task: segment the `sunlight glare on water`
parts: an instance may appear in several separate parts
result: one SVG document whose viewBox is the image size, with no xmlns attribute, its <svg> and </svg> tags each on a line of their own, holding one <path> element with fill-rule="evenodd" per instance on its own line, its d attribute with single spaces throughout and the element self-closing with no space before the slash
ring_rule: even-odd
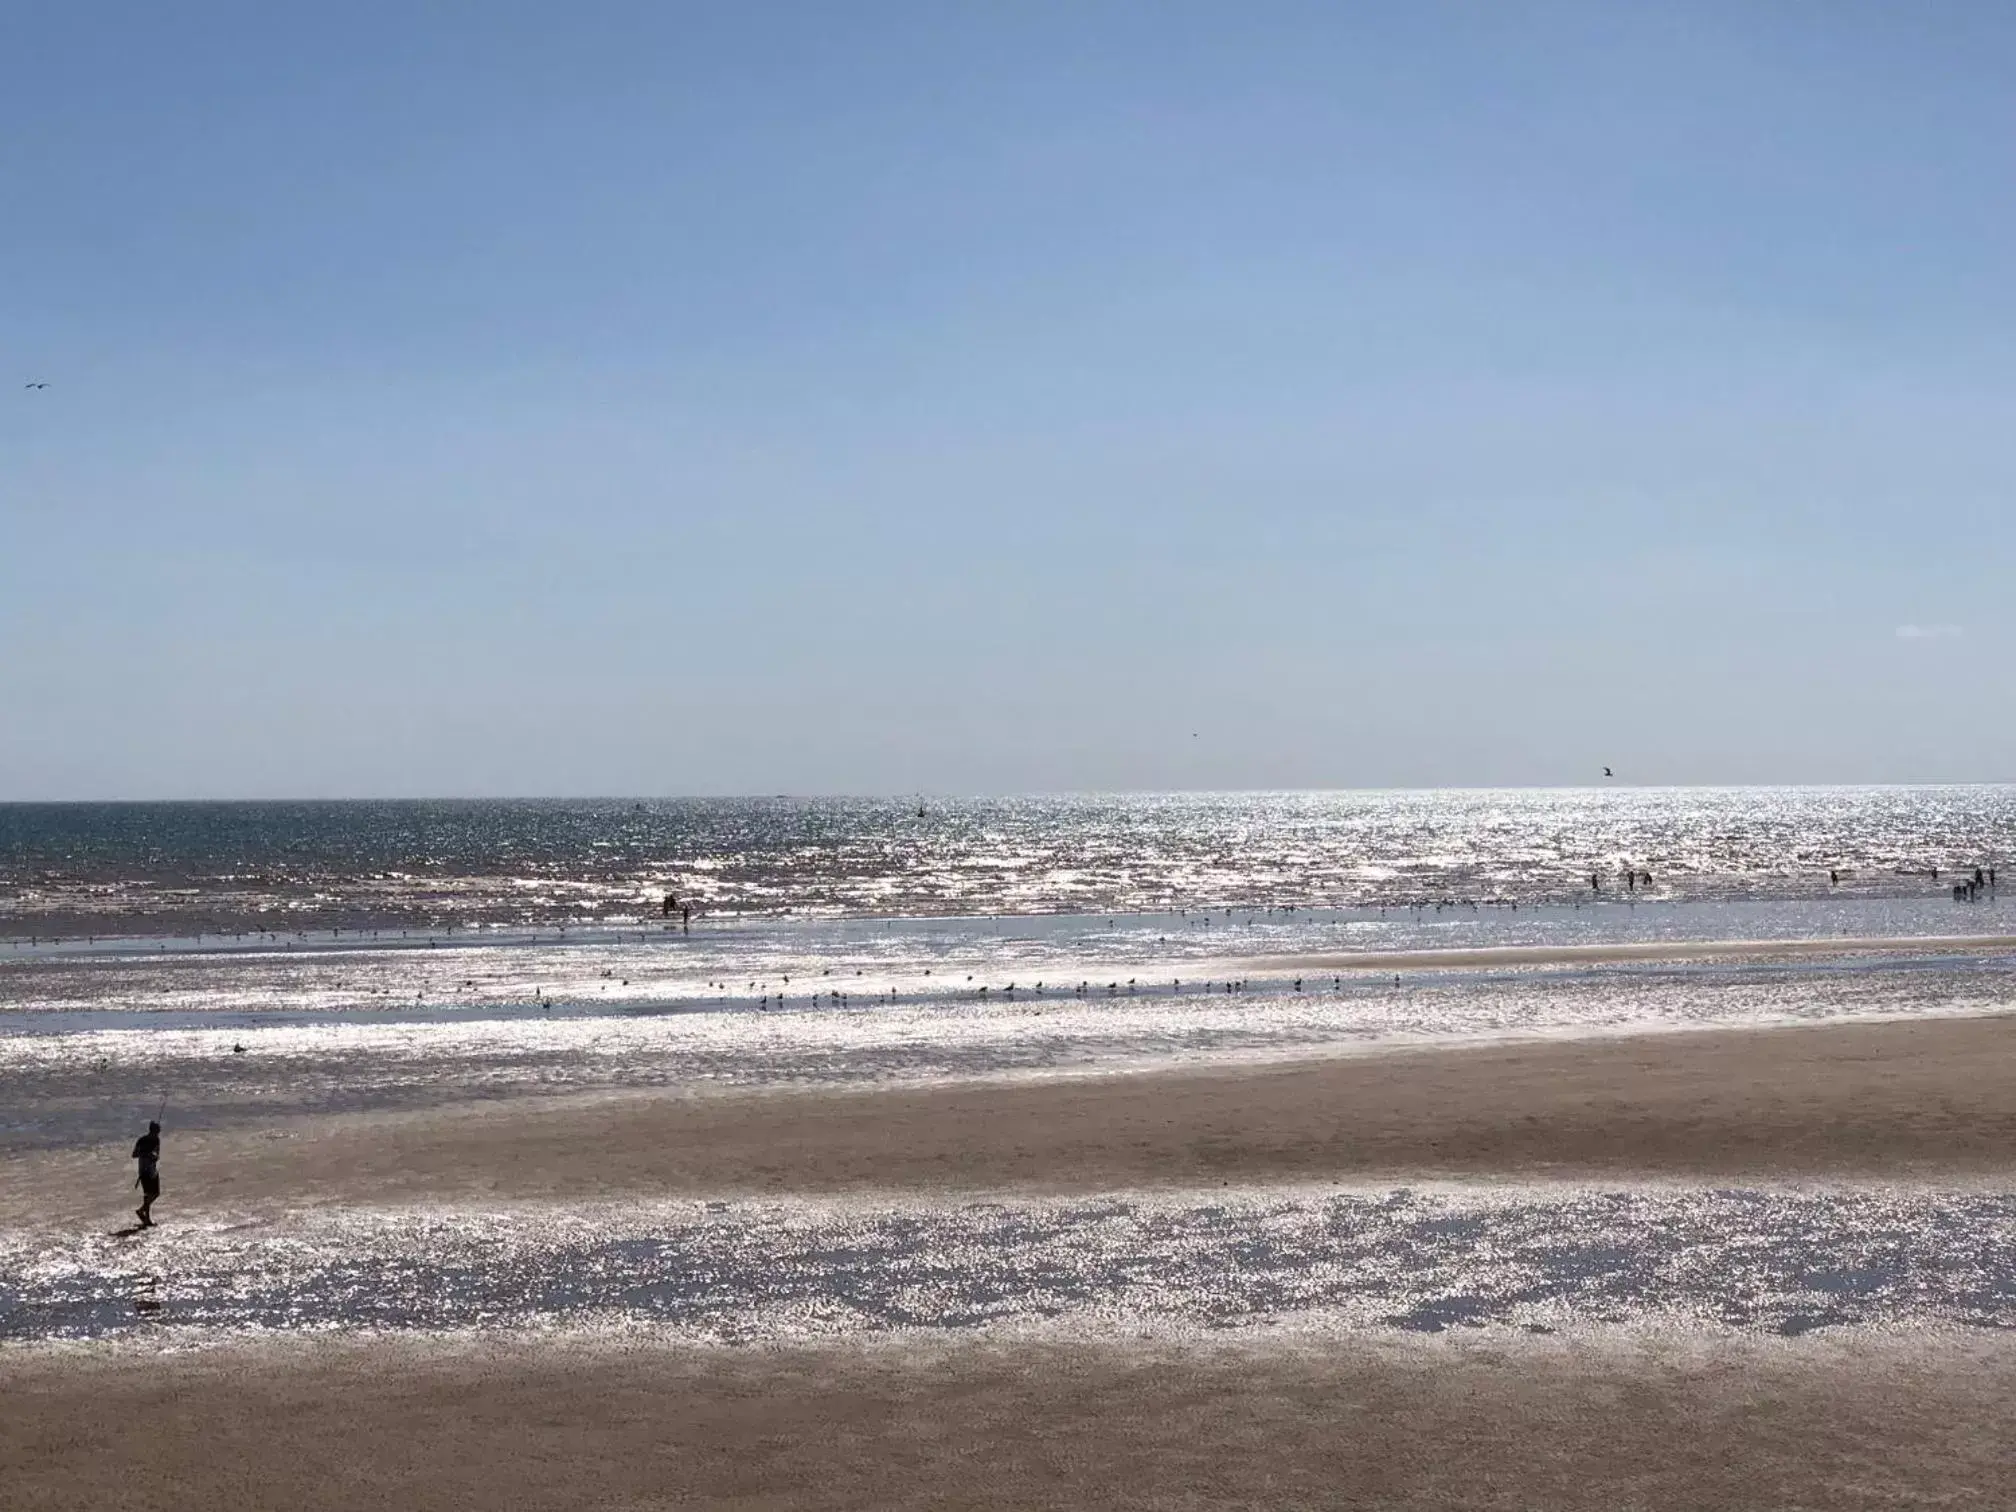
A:
<svg viewBox="0 0 2016 1512">
<path fill-rule="evenodd" d="M 1622 869 L 1652 872 L 1657 895 L 1680 899 L 1808 897 L 1829 889 L 1890 896 L 1933 871 L 1996 863 L 2016 836 L 2016 787 L 1959 787 L 1506 790 L 1065 796 L 958 800 L 783 799 L 0 805 L 0 934 L 175 934 L 342 927 L 404 928 L 652 918 L 668 888 L 706 913 L 885 916 L 1123 911 L 1232 905 L 1404 903 L 1435 898 L 1565 900 L 1586 892 L 1592 870 L 1618 886 Z"/>
</svg>

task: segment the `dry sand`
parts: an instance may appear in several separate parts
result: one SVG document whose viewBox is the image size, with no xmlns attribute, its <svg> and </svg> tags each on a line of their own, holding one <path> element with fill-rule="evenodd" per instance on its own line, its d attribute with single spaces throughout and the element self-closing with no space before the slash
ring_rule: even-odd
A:
<svg viewBox="0 0 2016 1512">
<path fill-rule="evenodd" d="M 2016 1172 L 2016 1018 L 1996 1016 L 1507 1043 L 1460 1049 L 1407 1050 L 1291 1064 L 878 1090 L 681 1096 L 650 1093 L 464 1105 L 431 1113 L 295 1119 L 260 1131 L 169 1135 L 163 1216 L 332 1204 L 918 1189 L 1063 1192 L 1309 1180 L 1445 1177 L 1986 1178 Z M 0 1201 L 0 1223 L 31 1228 L 121 1215 L 130 1172 L 124 1142 L 114 1149 L 12 1156 Z"/>
<path fill-rule="evenodd" d="M 2016 1351 L 1983 1340 L 1881 1338 L 1675 1345 L 1474 1338 L 1456 1342 L 1337 1341 L 1319 1348 L 1084 1348 L 976 1343 L 919 1350 L 591 1352 L 563 1342 L 458 1350 L 407 1344 L 295 1346 L 154 1359 L 0 1354 L 0 1499 L 9 1508 L 216 1509 L 659 1508 L 688 1505 L 752 1508 L 1350 1506 L 1619 1512 L 1623 1509 L 2005 1507 L 2016 1503 Z"/>
</svg>

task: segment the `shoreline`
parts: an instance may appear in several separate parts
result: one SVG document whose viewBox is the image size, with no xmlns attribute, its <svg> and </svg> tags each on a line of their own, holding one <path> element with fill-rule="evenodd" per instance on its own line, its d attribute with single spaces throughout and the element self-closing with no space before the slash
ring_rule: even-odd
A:
<svg viewBox="0 0 2016 1512">
<path fill-rule="evenodd" d="M 0 958 L 0 1014 L 31 1024 L 39 1015 L 113 1013 L 148 1028 L 149 1000 L 180 991 L 239 995 L 211 1006 L 172 1007 L 200 1028 L 206 1013 L 309 1015 L 335 1022 L 378 1015 L 400 1016 L 404 996 L 418 981 L 432 1002 L 412 1015 L 422 1023 L 440 1017 L 527 1016 L 554 1004 L 616 1012 L 644 1009 L 731 1013 L 753 1010 L 798 972 L 797 996 L 818 1001 L 822 987 L 846 984 L 869 1005 L 979 1001 L 1010 1007 L 1105 1000 L 1123 978 L 1130 1001 L 1172 997 L 1195 1001 L 1238 983 L 1240 992 L 1300 993 L 1306 977 L 1312 997 L 1327 990 L 1326 975 L 1362 987 L 1371 973 L 1531 972 L 1626 966 L 1810 963 L 1817 970 L 1935 959 L 1987 966 L 2016 965 L 2016 934 L 1921 935 L 1653 940 L 1436 947 L 1062 959 L 1014 967 L 991 958 L 951 955 L 845 974 L 858 957 L 841 954 L 752 963 L 686 962 L 659 954 L 630 963 L 613 954 L 576 956 L 572 952 L 658 948 L 587 936 L 571 941 L 460 941 L 323 942 L 310 948 L 202 949 L 151 954 L 112 950 Z M 637 975 L 637 989 L 625 975 L 616 994 L 609 991 L 618 970 Z M 1057 978 L 1048 989 L 1027 979 L 1039 971 Z M 745 972 L 761 973 L 765 980 L 727 986 Z M 480 965 L 464 958 L 472 951 L 497 953 Z M 95 1009 L 109 994 L 119 1007 Z M 840 966 L 816 972 L 821 959 Z"/>
<path fill-rule="evenodd" d="M 349 953 L 437 948 L 501 948 L 562 943 L 675 943 L 695 933 L 657 916 L 620 919 L 397 921 L 310 922 L 302 926 L 211 927 L 189 932 L 32 928 L 0 915 L 0 945 L 15 962 L 254 957 L 298 951 Z M 1190 966 L 1276 960 L 1285 971 L 1310 961 L 1352 960 L 1376 967 L 1396 961 L 1474 956 L 1488 965 L 1530 956 L 1603 959 L 1606 951 L 1693 952 L 1716 949 L 1741 957 L 1783 948 L 1793 953 L 1889 948 L 2016 948 L 2016 933 L 1898 934 L 1760 937 L 1458 947 L 1417 947 L 1363 952 L 1328 950 L 1196 958 Z M 960 926 L 1022 923 L 1043 928 L 1076 921 L 1177 919 L 1183 914 L 1255 914 L 1245 905 L 1203 905 L 1186 910 L 1036 911 L 995 914 L 732 913 L 694 917 L 704 935 L 779 927 L 830 928 L 902 925 L 929 931 Z M 1700 898 L 1645 898 L 1641 903 L 1538 901 L 1525 905 L 1532 916 L 1611 921 L 1632 916 L 1635 909 L 1781 908 L 1834 902 L 1826 897 Z M 1356 923 L 1392 925 L 1435 923 L 1414 904 L 1300 904 L 1300 915 L 1350 915 Z M 1517 908 L 1453 907 L 1448 922 L 1515 916 Z M 1849 900 L 1945 908 L 1944 900 L 1904 895 Z M 1993 907 L 1992 894 L 1983 903 L 1952 907 Z"/>
<path fill-rule="evenodd" d="M 2016 950 L 2016 935 L 1949 935 L 1945 936 L 1880 936 L 1623 942 L 1576 945 L 1518 945 L 1370 952 L 1320 952 L 1234 957 L 1189 964 L 1210 967 L 1242 966 L 1262 972 L 1389 970 L 1396 968 L 1505 967 L 1676 961 L 1751 960 L 1879 953 L 1912 954 Z"/>
</svg>

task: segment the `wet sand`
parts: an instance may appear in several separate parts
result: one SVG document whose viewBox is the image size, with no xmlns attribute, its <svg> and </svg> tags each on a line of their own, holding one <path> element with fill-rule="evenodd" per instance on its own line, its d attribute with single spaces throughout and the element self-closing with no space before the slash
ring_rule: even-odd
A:
<svg viewBox="0 0 2016 1512">
<path fill-rule="evenodd" d="M 1558 1040 L 1393 1051 L 1297 1063 L 841 1092 L 633 1093 L 488 1102 L 420 1113 L 294 1118 L 257 1132 L 169 1133 L 162 1218 L 330 1205 L 920 1190 L 1064 1193 L 1294 1181 L 1471 1178 L 1990 1179 L 2016 1172 L 2016 1017 L 1994 1016 Z M 131 1171 L 123 1129 L 116 1148 L 10 1156 L 0 1224 L 38 1229 L 122 1215 Z"/>
<path fill-rule="evenodd" d="M 241 1346 L 198 1356 L 0 1354 L 0 1452 L 10 1508 L 413 1508 L 1308 1506 L 1598 1509 L 2003 1507 L 2016 1498 L 2016 1349 L 1979 1337 L 1866 1336 L 1819 1342 L 1467 1339 L 1225 1349 L 968 1344 L 805 1351 L 600 1351 L 561 1341 L 464 1347 L 407 1343 Z"/>
<path fill-rule="evenodd" d="M 1884 936 L 1692 941 L 1670 940 L 1572 945 L 1518 945 L 1463 948 L 1258 955 L 1191 964 L 1192 972 L 1328 973 L 1357 971 L 1492 967 L 1533 967 L 1630 963 L 1788 960 L 1873 953 L 1888 956 L 2003 952 L 2016 947 L 2016 935 L 1965 935 L 1961 936 Z"/>
<path fill-rule="evenodd" d="M 1740 1329 L 1535 1334 L 1456 1328 L 1446 1335 L 1266 1333 L 1234 1342 L 1030 1342 L 969 1333 L 799 1349 L 591 1342 L 582 1334 L 248 1340 L 162 1356 L 141 1343 L 0 1349 L 0 1461 L 8 1508 L 765 1507 L 1377 1506 L 1391 1508 L 1885 1508 L 2016 1504 L 2016 1346 L 2001 1332 L 1883 1328 L 1770 1340 Z M 1566 1178 L 2005 1180 L 2016 1167 L 2016 1017 L 1990 1017 L 1515 1042 L 1266 1065 L 893 1089 L 520 1099 L 411 1115 L 298 1118 L 259 1133 L 171 1134 L 163 1218 L 340 1206 L 796 1192 L 1082 1192 L 1281 1181 Z M 9 1158 L 0 1224 L 44 1229 L 129 1209 L 125 1147 Z"/>
</svg>

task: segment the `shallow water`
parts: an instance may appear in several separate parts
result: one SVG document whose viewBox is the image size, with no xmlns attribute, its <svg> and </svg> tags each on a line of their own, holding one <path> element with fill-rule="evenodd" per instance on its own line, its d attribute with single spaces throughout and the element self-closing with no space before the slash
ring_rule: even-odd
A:
<svg viewBox="0 0 2016 1512">
<path fill-rule="evenodd" d="M 470 1099 L 644 1087 L 685 1096 L 726 1089 L 858 1086 L 1349 1053 L 1399 1044 L 2016 1010 L 2016 952 L 1991 952 L 1718 963 L 1640 963 L 1461 971 L 1249 977 L 1235 992 L 1155 986 L 1079 995 L 1073 988 L 983 1003 L 973 996 L 827 1002 L 759 1013 L 746 1004 L 440 1011 L 0 1015 L 0 1150 L 100 1143 L 165 1109 L 176 1129 L 258 1124 L 287 1114 L 438 1106 Z"/>
<path fill-rule="evenodd" d="M 72 939 L 0 942 L 0 1009 L 176 1012 L 431 1009 L 525 1005 L 537 996 L 574 1005 L 788 1004 L 814 991 L 927 1000 L 1065 984 L 1224 978 L 1224 962 L 1276 955 L 1595 946 L 1686 941 L 1933 937 L 2016 933 L 2016 913 L 1998 892 L 1969 905 L 1944 898 L 1825 898 L 1728 902 L 1655 900 L 1533 906 L 1438 905 L 1363 909 L 1287 907 L 1140 914 L 708 921 L 693 929 L 590 927 L 419 932 L 301 932 L 285 938 Z"/>
<path fill-rule="evenodd" d="M 845 1202 L 742 1202 L 299 1215 L 273 1226 L 179 1225 L 136 1237 L 0 1238 L 0 1340 L 195 1335 L 269 1330 L 530 1328 L 563 1324 L 741 1343 L 900 1332 L 1058 1329 L 1082 1337 L 1263 1330 L 1504 1328 L 1534 1330 L 1645 1323 L 1793 1334 L 1860 1324 L 2016 1327 L 2016 1196 L 1873 1189 L 1785 1191 L 1531 1188 L 1367 1191 L 1307 1190 L 933 1206 Z"/>
<path fill-rule="evenodd" d="M 1903 950 L 1912 939 L 2016 935 L 2016 915 L 1998 894 L 1960 903 L 1916 892 L 1719 899 L 1608 894 L 1594 901 L 1333 908 L 1284 903 L 1126 914 L 1044 913 L 965 917 L 702 918 L 692 929 L 591 924 L 172 937 L 0 941 L 0 1149 L 90 1143 L 166 1107 L 178 1128 L 216 1126 L 290 1113 L 422 1106 L 471 1098 L 624 1087 L 700 1090 L 1026 1074 L 1226 1057 L 1335 1053 L 1382 1043 L 1993 1009 L 2011 1005 L 2016 956 L 2000 947 L 1963 953 Z M 1289 825 L 1420 839 L 1453 824 L 1469 848 L 1519 850 L 1518 822 L 1707 827 L 1695 843 L 1735 845 L 1715 824 L 1746 834 L 1852 814 L 1987 822 L 2003 789 L 1721 794 L 1325 795 L 1309 798 L 1082 801 L 1015 811 L 1024 827 L 1048 813 L 1057 846 L 1086 826 L 1126 824 L 1194 848 L 1236 822 L 1261 838 Z M 1427 958 L 1377 972 L 1279 965 L 1309 955 L 1832 938 L 1900 941 L 1895 955 L 1628 965 L 1564 961 L 1502 970 L 1446 969 Z M 222 805 L 212 832 L 170 805 L 182 846 L 79 840 L 71 865 L 221 864 L 203 845 L 289 851 L 272 829 L 293 810 Z M 376 808 L 315 807 L 299 865 L 359 864 L 390 843 Z M 469 807 L 459 855 L 486 855 L 494 827 L 562 819 L 571 844 L 602 844 L 593 807 Z M 788 834 L 850 834 L 876 812 L 764 809 Z M 143 806 L 120 820 L 144 836 L 161 815 Z M 983 823 L 972 810 L 947 833 Z"/>
</svg>

